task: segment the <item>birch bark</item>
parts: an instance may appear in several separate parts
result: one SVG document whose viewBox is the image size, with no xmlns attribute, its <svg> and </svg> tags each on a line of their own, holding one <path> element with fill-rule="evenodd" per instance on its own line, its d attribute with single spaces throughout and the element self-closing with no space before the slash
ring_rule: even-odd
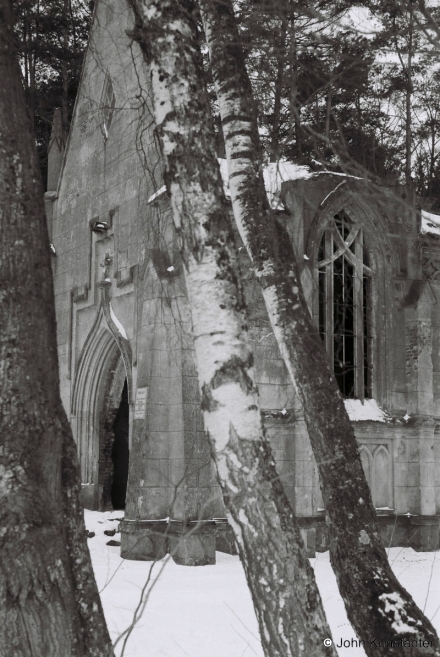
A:
<svg viewBox="0 0 440 657">
<path fill-rule="evenodd" d="M 132 3 L 137 25 L 132 34 L 139 42 L 150 65 L 157 131 L 161 142 L 175 226 L 180 239 L 185 267 L 205 425 L 214 455 L 229 521 L 234 531 L 258 618 L 264 651 L 268 657 L 284 657 L 337 655 L 334 648 L 324 646 L 324 640 L 330 635 L 320 598 L 293 513 L 282 489 L 262 424 L 252 366 L 252 356 L 247 334 L 246 311 L 241 290 L 232 228 L 215 151 L 214 134 L 207 92 L 205 86 L 193 3 L 187 0 L 158 0 Z"/>
<path fill-rule="evenodd" d="M 9 0 L 0 0 L 0 657 L 31 657 L 43 655 L 50 657 L 110 657 L 113 653 L 94 579 L 86 541 L 83 514 L 79 499 L 79 479 L 75 446 L 60 399 L 55 320 L 49 245 L 38 162 L 13 45 L 14 41 Z"/>
<path fill-rule="evenodd" d="M 293 249 L 286 248 L 289 239 L 276 240 L 277 227 L 270 210 L 262 181 L 260 150 L 256 115 L 251 86 L 246 70 L 231 0 L 199 0 L 223 128 L 228 165 L 230 189 L 235 219 L 261 285 L 270 320 L 283 358 L 303 404 L 308 431 L 319 470 L 328 520 L 331 560 L 349 618 L 359 637 L 365 641 L 367 655 L 377 655 L 377 647 L 370 641 L 376 637 L 387 640 L 402 638 L 406 640 L 423 639 L 429 643 L 429 647 L 392 645 L 386 650 L 388 655 L 440 655 L 437 635 L 431 624 L 393 574 L 379 535 L 375 511 L 360 460 L 355 437 L 321 339 L 310 317 L 302 291 Z"/>
</svg>

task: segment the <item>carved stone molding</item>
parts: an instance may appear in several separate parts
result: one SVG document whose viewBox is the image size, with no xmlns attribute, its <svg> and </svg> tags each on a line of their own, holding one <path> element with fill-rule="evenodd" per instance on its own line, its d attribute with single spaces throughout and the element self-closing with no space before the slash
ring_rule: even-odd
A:
<svg viewBox="0 0 440 657">
<path fill-rule="evenodd" d="M 440 253 L 434 256 L 423 253 L 422 258 L 422 265 L 423 277 L 428 280 L 440 280 Z"/>
<path fill-rule="evenodd" d="M 119 269 L 116 273 L 116 287 L 120 288 L 133 283 L 134 277 L 134 271 L 137 265 L 130 267 L 131 268 L 126 267 Z"/>
<path fill-rule="evenodd" d="M 420 255 L 422 263 L 423 278 L 427 280 L 436 280 L 440 279 L 440 248 L 436 248 L 431 245 L 422 245 L 420 251 Z"/>
<path fill-rule="evenodd" d="M 101 292 L 102 307 L 105 319 L 110 330 L 117 343 L 123 359 L 126 371 L 129 403 L 132 403 L 132 350 L 129 340 L 123 336 L 114 321 L 112 317 L 110 301 L 109 289 L 111 285 L 110 281 L 104 280 L 99 283 L 99 287 Z"/>
<path fill-rule="evenodd" d="M 292 422 L 295 417 L 295 412 L 291 409 L 281 409 L 283 410 L 275 409 L 261 409 L 261 414 L 264 421 L 273 420 L 281 422 L 284 424 L 288 424 Z"/>
<path fill-rule="evenodd" d="M 72 291 L 73 301 L 76 303 L 84 301 L 87 301 L 88 297 L 88 293 L 90 288 L 91 287 L 87 284 L 77 287 Z"/>
</svg>

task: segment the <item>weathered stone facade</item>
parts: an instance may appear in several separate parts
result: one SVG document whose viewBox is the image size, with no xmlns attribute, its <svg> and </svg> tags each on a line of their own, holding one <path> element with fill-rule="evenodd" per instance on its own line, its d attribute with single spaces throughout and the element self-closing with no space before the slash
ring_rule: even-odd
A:
<svg viewBox="0 0 440 657">
<path fill-rule="evenodd" d="M 62 398 L 77 441 L 82 473 L 84 505 L 93 509 L 123 507 L 127 451 L 129 447 L 129 475 L 122 535 L 122 554 L 130 558 L 149 559 L 162 556 L 171 545 L 178 563 L 213 563 L 216 545 L 231 549 L 222 504 L 203 427 L 183 267 L 170 216 L 169 200 L 163 189 L 161 162 L 154 136 L 147 71 L 138 48 L 125 33 L 132 25 L 125 4 L 119 0 L 99 0 L 74 116 L 57 187 L 53 181 L 63 144 L 56 130 L 50 151 L 52 170 L 45 204 L 55 254 L 53 258 Z M 386 543 L 433 549 L 437 546 L 440 505 L 440 305 L 440 244 L 435 236 L 420 236 L 420 216 L 402 190 L 374 190 L 366 181 L 330 173 L 319 173 L 284 182 L 280 192 L 285 207 L 276 215 L 289 237 L 300 265 L 306 298 L 347 386 L 351 384 L 357 398 L 372 397 L 388 414 L 387 422 L 366 420 L 353 423 Z M 303 413 L 274 340 L 261 295 L 244 248 L 240 249 L 261 406 L 282 482 L 302 526 L 310 553 L 326 547 L 325 513 Z M 337 361 L 339 348 L 353 360 L 352 369 Z M 341 319 L 334 319 L 339 295 L 345 304 Z"/>
</svg>

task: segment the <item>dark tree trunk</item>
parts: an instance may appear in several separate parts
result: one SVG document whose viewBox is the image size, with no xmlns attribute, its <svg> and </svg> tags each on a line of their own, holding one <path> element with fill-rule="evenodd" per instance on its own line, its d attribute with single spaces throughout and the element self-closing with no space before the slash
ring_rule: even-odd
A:
<svg viewBox="0 0 440 657">
<path fill-rule="evenodd" d="M 69 0 L 64 0 L 63 9 L 63 37 L 62 41 L 63 45 L 63 58 L 61 62 L 62 93 L 61 100 L 61 109 L 62 121 L 63 137 L 65 140 L 68 133 L 68 97 L 69 85 L 68 80 L 67 59 L 69 51 L 69 35 L 68 31 L 69 15 Z"/>
<path fill-rule="evenodd" d="M 331 119 L 332 97 L 332 78 L 330 75 L 330 79 L 328 87 L 326 103 L 326 115 L 325 132 L 325 136 L 326 146 L 330 146 L 330 123 Z"/>
<path fill-rule="evenodd" d="M 191 314 L 205 426 L 212 448 L 228 517 L 236 537 L 259 623 L 263 647 L 267 657 L 319 657 L 336 655 L 334 648 L 323 643 L 330 636 L 320 598 L 295 519 L 276 472 L 275 465 L 263 427 L 253 372 L 251 351 L 232 228 L 215 151 L 214 135 L 199 46 L 194 4 L 187 0 L 158 0 L 133 4 L 137 25 L 133 35 L 139 42 L 150 65 L 157 131 L 161 141 L 165 162 L 165 176 L 170 193 L 175 226 L 181 242 Z"/>
<path fill-rule="evenodd" d="M 393 574 L 380 539 L 375 511 L 362 467 L 354 433 L 321 339 L 308 311 L 301 286 L 293 250 L 286 235 L 277 241 L 274 237 L 277 231 L 261 181 L 261 167 L 256 116 L 251 87 L 239 45 L 240 39 L 230 0 L 199 0 L 223 127 L 228 164 L 231 195 L 234 213 L 241 235 L 253 262 L 280 350 L 303 405 L 309 435 L 321 478 L 329 528 L 331 560 L 349 618 L 359 637 L 365 641 L 367 655 L 377 655 L 377 648 L 370 644 L 371 638 L 412 640 L 415 636 L 429 642 L 429 647 L 411 647 L 389 646 L 387 655 L 440 655 L 437 636 L 431 624 Z"/>
<path fill-rule="evenodd" d="M 412 159 L 412 96 L 413 92 L 412 69 L 413 49 L 414 29 L 413 0 L 409 0 L 409 7 L 408 11 L 409 15 L 408 54 L 407 60 L 406 75 L 407 78 L 405 104 L 406 110 L 405 133 L 405 174 L 406 184 L 409 185 L 412 180 L 412 173 L 411 169 Z"/>
<path fill-rule="evenodd" d="M 291 131 L 295 136 L 295 148 L 297 156 L 301 157 L 302 153 L 301 132 L 301 124 L 298 81 L 298 63 L 297 50 L 296 27 L 296 19 L 294 9 L 292 9 L 290 17 L 290 27 L 289 31 L 290 35 L 289 60 L 290 64 L 290 77 L 289 81 L 290 87 L 289 99 Z"/>
<path fill-rule="evenodd" d="M 284 80 L 283 72 L 285 64 L 286 39 L 287 29 L 287 20 L 283 9 L 281 8 L 282 12 L 279 39 L 279 44 L 277 56 L 277 72 L 274 89 L 274 103 L 273 122 L 271 140 L 271 162 L 278 162 L 280 155 L 279 149 L 280 135 L 281 111 L 281 104 Z"/>
<path fill-rule="evenodd" d="M 108 657 L 113 654 L 92 572 L 79 497 L 79 483 L 76 450 L 60 399 L 54 309 L 50 255 L 38 162 L 13 45 L 12 22 L 8 0 L 0 0 L 0 525 L 0 655 L 7 657 L 93 657 Z"/>
</svg>

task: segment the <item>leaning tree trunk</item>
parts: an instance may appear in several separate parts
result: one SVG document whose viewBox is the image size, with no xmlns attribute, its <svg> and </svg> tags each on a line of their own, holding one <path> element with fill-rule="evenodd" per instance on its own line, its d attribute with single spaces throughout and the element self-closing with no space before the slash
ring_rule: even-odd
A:
<svg viewBox="0 0 440 657">
<path fill-rule="evenodd" d="M 239 282 L 239 274 L 231 223 L 215 152 L 215 142 L 208 97 L 205 86 L 193 4 L 187 0 L 159 0 L 153 2 L 133 4 L 137 25 L 132 34 L 139 42 L 150 65 L 157 130 L 165 160 L 165 177 L 170 194 L 174 221 L 181 243 L 185 267 L 205 425 L 214 455 L 229 520 L 236 537 L 259 623 L 264 650 L 267 657 L 283 657 L 336 655 L 334 648 L 323 644 L 330 635 L 321 601 L 293 513 L 278 478 L 270 448 L 264 434 L 252 366 L 252 355 L 247 332 L 246 311 Z"/>
<path fill-rule="evenodd" d="M 408 50 L 406 72 L 404 69 L 404 74 L 406 74 L 405 107 L 405 181 L 408 186 L 412 181 L 412 96 L 414 91 L 413 87 L 412 70 L 414 49 L 414 15 L 413 0 L 409 0 L 408 9 L 409 16 L 408 37 Z"/>
<path fill-rule="evenodd" d="M 49 246 L 38 162 L 13 45 L 14 40 L 8 0 L 0 0 L 0 526 L 0 656 L 5 657 L 109 657 L 113 653 L 92 571 L 79 497 L 79 479 L 75 446 L 60 399 L 54 306 Z"/>
<path fill-rule="evenodd" d="M 350 620 L 360 638 L 364 640 L 367 655 L 377 654 L 377 647 L 369 642 L 376 637 L 383 639 L 426 640 L 430 646 L 391 646 L 386 650 L 388 655 L 440 655 L 437 636 L 431 624 L 393 574 L 379 535 L 375 512 L 361 463 L 353 430 L 320 337 L 307 309 L 292 249 L 286 249 L 289 238 L 276 239 L 277 227 L 269 208 L 262 181 L 260 151 L 256 117 L 251 86 L 245 67 L 237 28 L 230 0 L 199 0 L 222 122 L 228 163 L 230 189 L 235 218 L 259 280 L 272 326 L 283 358 L 303 405 L 308 431 L 319 470 L 328 520 L 331 560 Z"/>
</svg>

